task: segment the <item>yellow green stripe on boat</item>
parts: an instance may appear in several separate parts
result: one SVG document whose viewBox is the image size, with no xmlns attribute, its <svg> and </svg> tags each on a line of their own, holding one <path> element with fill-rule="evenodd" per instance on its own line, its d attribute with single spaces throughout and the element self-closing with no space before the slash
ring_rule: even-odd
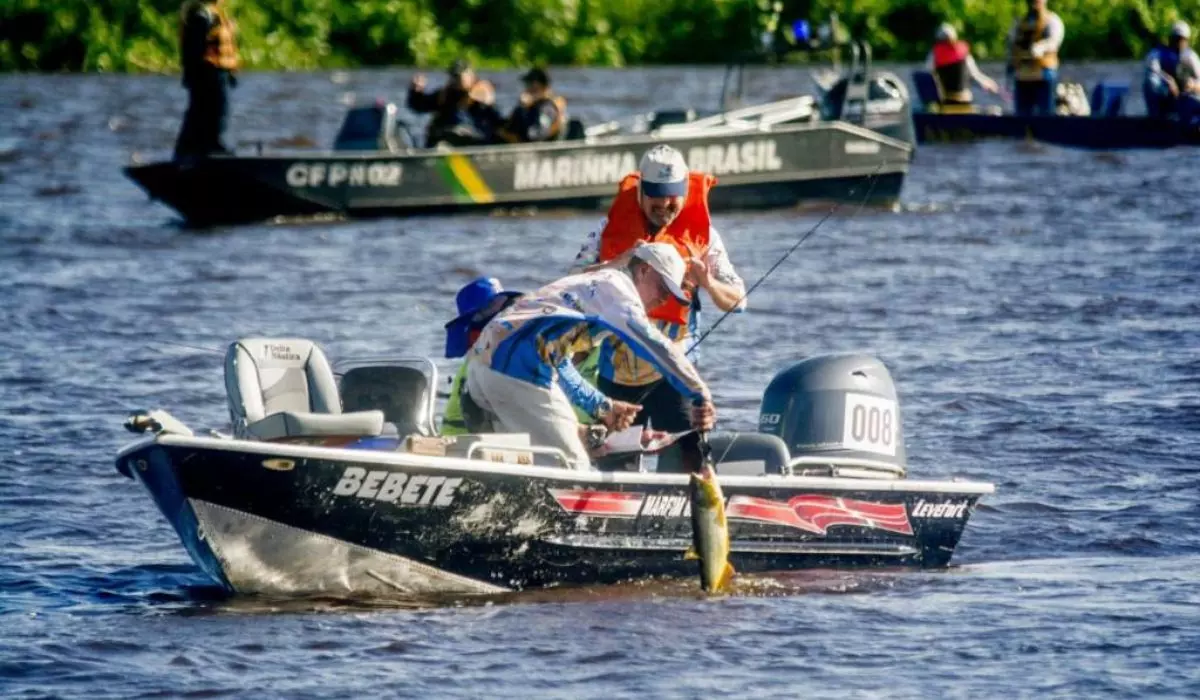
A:
<svg viewBox="0 0 1200 700">
<path fill-rule="evenodd" d="M 483 179 L 474 165 L 468 157 L 458 154 L 452 154 L 441 158 L 438 164 L 438 168 L 444 180 L 451 187 L 456 202 L 477 203 L 490 203 L 495 201 L 495 195 Z"/>
</svg>

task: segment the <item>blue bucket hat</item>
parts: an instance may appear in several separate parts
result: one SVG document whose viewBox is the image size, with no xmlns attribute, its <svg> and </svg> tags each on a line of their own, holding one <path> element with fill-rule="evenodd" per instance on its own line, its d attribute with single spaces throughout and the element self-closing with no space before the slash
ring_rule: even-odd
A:
<svg viewBox="0 0 1200 700">
<path fill-rule="evenodd" d="M 456 296 L 456 303 L 459 314 L 456 318 L 445 324 L 446 335 L 445 358 L 455 358 L 464 356 L 470 348 L 469 334 L 473 327 L 479 328 L 492 318 L 475 318 L 479 313 L 486 310 L 499 295 L 509 298 L 521 296 L 521 292 L 504 291 L 499 281 L 494 278 L 481 277 L 469 283 L 460 289 Z"/>
</svg>

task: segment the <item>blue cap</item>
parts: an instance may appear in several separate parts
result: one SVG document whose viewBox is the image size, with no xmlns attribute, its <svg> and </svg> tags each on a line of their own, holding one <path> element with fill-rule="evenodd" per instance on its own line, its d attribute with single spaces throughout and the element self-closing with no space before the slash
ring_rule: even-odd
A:
<svg viewBox="0 0 1200 700">
<path fill-rule="evenodd" d="M 445 357 L 450 358 L 463 357 L 470 348 L 469 335 L 472 327 L 480 328 L 490 320 L 491 316 L 484 318 L 476 318 L 477 314 L 486 310 L 498 296 L 513 297 L 520 296 L 521 292 L 504 291 L 499 281 L 494 278 L 481 277 L 462 287 L 456 295 L 456 303 L 459 315 L 444 326 L 447 331 L 445 353 Z"/>
</svg>

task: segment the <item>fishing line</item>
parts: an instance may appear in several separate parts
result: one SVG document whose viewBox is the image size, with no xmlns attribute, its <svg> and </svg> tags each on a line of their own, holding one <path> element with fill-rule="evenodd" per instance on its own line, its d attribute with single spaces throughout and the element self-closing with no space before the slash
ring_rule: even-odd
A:
<svg viewBox="0 0 1200 700">
<path fill-rule="evenodd" d="M 726 311 L 707 329 L 699 337 L 689 348 L 688 353 L 697 347 L 730 315 L 735 312 L 745 299 L 756 289 L 831 217 L 836 213 L 845 200 L 839 200 L 795 243 L 752 285 L 742 294 L 730 310 Z M 887 165 L 887 161 L 882 161 L 870 175 L 866 176 L 867 192 L 859 202 L 857 210 L 845 220 L 850 221 L 860 213 L 870 198 L 882 169 Z M 641 404 L 658 384 L 655 382 L 648 386 L 634 403 Z M 846 199 L 852 197 L 855 191 L 865 183 L 859 182 L 850 192 Z"/>
<path fill-rule="evenodd" d="M 694 349 L 708 337 L 727 317 L 736 312 L 739 305 L 756 289 L 780 266 L 836 212 L 843 202 L 839 200 L 827 211 L 823 217 L 794 244 L 751 286 L 741 296 L 731 309 L 723 313 L 690 347 L 689 351 Z M 868 189 L 855 211 L 846 221 L 854 219 L 862 210 L 873 192 L 879 174 L 887 163 L 883 161 L 869 177 L 868 183 Z"/>
</svg>

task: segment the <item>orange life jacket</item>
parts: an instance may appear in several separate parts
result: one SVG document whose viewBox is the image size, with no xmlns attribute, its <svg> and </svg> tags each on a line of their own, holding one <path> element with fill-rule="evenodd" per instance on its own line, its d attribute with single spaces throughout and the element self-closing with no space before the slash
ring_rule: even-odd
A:
<svg viewBox="0 0 1200 700">
<path fill-rule="evenodd" d="M 1015 75 L 1018 81 L 1039 81 L 1043 79 L 1043 69 L 1058 69 L 1059 63 L 1057 52 L 1048 52 L 1039 57 L 1034 57 L 1031 52 L 1033 44 L 1042 39 L 1049 21 L 1047 12 L 1043 11 L 1033 15 L 1027 15 L 1019 22 L 1012 48 L 1012 59 Z"/>
<path fill-rule="evenodd" d="M 207 35 L 203 60 L 217 68 L 229 71 L 238 70 L 238 55 L 235 40 L 235 25 L 227 16 L 222 8 L 210 3 L 198 2 L 187 2 L 181 7 L 180 21 L 181 47 L 183 42 L 182 38 L 190 13 L 206 7 L 216 16 L 217 21 Z"/>
<path fill-rule="evenodd" d="M 648 232 L 646 220 L 638 201 L 640 178 L 638 173 L 629 174 L 620 183 L 617 195 L 609 211 L 606 224 L 600 236 L 598 262 L 606 262 L 614 259 L 633 247 L 639 241 L 673 243 L 684 259 L 706 256 L 709 247 L 711 220 L 708 204 L 708 193 L 717 180 L 713 175 L 692 171 L 689 175 L 688 193 L 681 212 L 669 225 L 656 232 Z M 648 312 L 649 318 L 686 326 L 688 321 L 689 307 L 672 298 Z"/>
</svg>

